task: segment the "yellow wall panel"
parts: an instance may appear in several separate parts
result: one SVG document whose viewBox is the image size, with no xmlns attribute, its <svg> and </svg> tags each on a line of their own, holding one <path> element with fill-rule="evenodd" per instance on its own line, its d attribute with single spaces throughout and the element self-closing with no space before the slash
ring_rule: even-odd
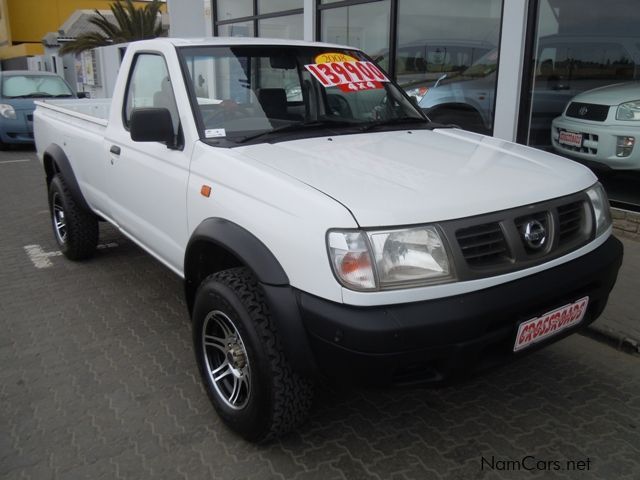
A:
<svg viewBox="0 0 640 480">
<path fill-rule="evenodd" d="M 3 9 L 3 16 L 8 13 L 11 32 L 11 40 L 15 43 L 27 42 L 40 43 L 42 38 L 49 32 L 55 32 L 78 9 L 91 9 L 108 10 L 113 1 L 109 0 L 1 0 L 8 8 Z M 147 2 L 135 2 L 137 6 L 144 6 Z M 2 31 L 0 26 L 0 40 Z"/>
<path fill-rule="evenodd" d="M 25 43 L 21 44 L 12 46 L 4 46 L 0 47 L 0 59 L 5 59 L 21 57 L 40 55 L 44 54 L 44 49 L 42 44 Z"/>
</svg>

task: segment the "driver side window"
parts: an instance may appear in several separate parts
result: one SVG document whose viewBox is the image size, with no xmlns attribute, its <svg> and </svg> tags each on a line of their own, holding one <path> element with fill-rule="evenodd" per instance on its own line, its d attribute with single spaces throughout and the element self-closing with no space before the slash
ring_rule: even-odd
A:
<svg viewBox="0 0 640 480">
<path fill-rule="evenodd" d="M 136 108 L 167 108 L 171 115 L 174 131 L 177 135 L 179 126 L 179 116 L 176 102 L 170 78 L 165 60 L 161 55 L 144 53 L 137 56 L 134 60 L 134 64 L 127 88 L 125 103 L 124 120 L 125 127 L 129 128 L 132 110 Z"/>
</svg>

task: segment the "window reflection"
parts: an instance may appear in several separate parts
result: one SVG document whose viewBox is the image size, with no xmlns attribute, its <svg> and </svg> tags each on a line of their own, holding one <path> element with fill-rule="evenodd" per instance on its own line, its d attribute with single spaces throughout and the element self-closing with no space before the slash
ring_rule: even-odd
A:
<svg viewBox="0 0 640 480">
<path fill-rule="evenodd" d="M 218 32 L 219 36 L 238 37 L 250 37 L 254 36 L 254 25 L 252 21 L 246 22 L 241 22 L 230 24 L 218 25 Z"/>
<path fill-rule="evenodd" d="M 304 36 L 303 33 L 303 15 L 299 14 L 272 18 L 260 19 L 258 22 L 258 33 L 260 37 L 274 38 L 293 39 L 302 40 Z"/>
<path fill-rule="evenodd" d="M 599 176 L 612 200 L 640 205 L 640 192 L 637 187 L 640 180 L 640 149 L 637 144 L 640 139 L 640 36 L 637 27 L 640 17 L 636 0 L 619 0 L 607 3 L 596 0 L 539 0 L 539 6 L 528 139 L 530 145 L 551 151 L 587 165 Z"/>
<path fill-rule="evenodd" d="M 444 123 L 452 123 L 469 130 L 491 134 L 493 123 L 498 50 L 502 5 L 502 0 L 399 0 L 398 21 L 398 43 L 395 62 L 396 78 L 409 94 L 427 111 L 432 120 Z M 384 66 L 388 64 L 388 50 L 377 54 L 377 59 Z"/>
<path fill-rule="evenodd" d="M 321 10 L 322 40 L 327 42 L 352 46 L 360 49 L 371 55 L 382 50 L 388 50 L 389 46 L 390 0 L 343 7 Z"/>
<path fill-rule="evenodd" d="M 218 20 L 226 20 L 249 16 L 253 14 L 253 4 L 252 0 L 216 0 Z"/>
</svg>

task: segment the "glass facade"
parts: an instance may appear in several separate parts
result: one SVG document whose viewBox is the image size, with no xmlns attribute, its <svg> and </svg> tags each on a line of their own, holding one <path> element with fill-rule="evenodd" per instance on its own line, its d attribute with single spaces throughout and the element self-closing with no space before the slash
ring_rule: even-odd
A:
<svg viewBox="0 0 640 480">
<path fill-rule="evenodd" d="M 303 39 L 303 14 L 297 14 L 293 15 L 266 18 L 258 20 L 258 35 L 261 37 L 275 38 L 292 39 Z"/>
<path fill-rule="evenodd" d="M 395 53 L 395 77 L 428 113 L 433 120 L 445 123 L 454 123 L 466 129 L 491 134 L 493 124 L 502 5 L 502 0 L 398 0 L 398 12 L 397 43 Z"/>
<path fill-rule="evenodd" d="M 213 0 L 213 8 L 215 13 L 214 32 L 217 36 L 245 37 L 254 36 L 288 39 L 304 39 L 303 18 L 303 0 Z"/>
<path fill-rule="evenodd" d="M 253 0 L 217 0 L 217 17 L 218 21 L 222 21 L 245 17 L 253 15 Z"/>
<path fill-rule="evenodd" d="M 303 0 L 258 0 L 258 13 L 261 14 L 286 11 L 290 10 L 303 8 Z"/>
<path fill-rule="evenodd" d="M 379 52 L 388 51 L 389 47 L 390 11 L 390 0 L 372 2 L 347 6 L 341 6 L 320 10 L 321 40 L 323 41 L 356 47 L 375 57 Z"/>
<path fill-rule="evenodd" d="M 254 37 L 254 23 L 250 21 L 248 22 L 240 22 L 220 25 L 218 28 L 218 32 L 219 36 L 238 37 Z"/>
<path fill-rule="evenodd" d="M 317 0 L 312 3 L 301 0 L 213 0 L 215 11 L 215 30 L 218 35 L 253 36 L 299 39 L 308 38 L 360 48 L 377 61 L 434 120 L 487 134 L 498 136 L 552 152 L 590 167 L 605 186 L 613 204 L 640 211 L 640 71 L 640 11 L 637 0 L 528 0 L 524 8 L 529 17 L 503 18 L 508 10 L 505 0 Z M 514 25 L 520 33 L 524 54 L 521 59 L 508 60 L 514 54 L 505 57 L 506 71 L 523 72 L 508 87 L 513 93 L 522 81 L 519 108 L 496 117 L 496 105 L 514 105 L 513 95 L 507 104 L 499 100 L 507 87 L 498 81 L 501 71 L 500 43 L 503 31 Z M 518 37 L 511 35 L 509 46 Z"/>
<path fill-rule="evenodd" d="M 498 48 L 501 26 L 502 0 L 397 0 L 395 13 L 389 0 L 375 1 L 363 3 L 323 1 L 318 6 L 320 18 L 320 40 L 335 43 L 346 44 L 360 48 L 370 55 L 400 83 L 433 120 L 444 123 L 452 123 L 466 129 L 483 133 L 492 133 L 498 62 Z M 394 15 L 397 20 L 395 25 L 390 24 Z"/>
<path fill-rule="evenodd" d="M 585 164 L 593 170 L 605 186 L 611 200 L 625 206 L 640 205 L 640 119 L 640 32 L 640 13 L 636 0 L 617 0 L 610 2 L 595 0 L 537 0 L 537 14 L 531 63 L 530 88 L 524 100 L 528 105 L 525 142 L 532 146 L 550 151 Z"/>
</svg>

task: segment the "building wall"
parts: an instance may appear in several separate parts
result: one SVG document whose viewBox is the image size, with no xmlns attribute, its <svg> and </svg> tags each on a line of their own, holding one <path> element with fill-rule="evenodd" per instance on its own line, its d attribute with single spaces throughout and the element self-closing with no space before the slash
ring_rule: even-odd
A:
<svg viewBox="0 0 640 480">
<path fill-rule="evenodd" d="M 0 58 L 10 58 L 16 54 L 23 54 L 32 55 L 44 53 L 41 43 L 42 38 L 49 32 L 56 32 L 60 27 L 77 9 L 99 9 L 108 10 L 114 0 L 0 0 L 0 7 L 2 11 L 2 19 L 0 19 Z M 22 44 L 21 49 L 8 49 L 13 45 Z M 142 1 L 135 1 L 138 8 L 148 2 Z"/>
</svg>

